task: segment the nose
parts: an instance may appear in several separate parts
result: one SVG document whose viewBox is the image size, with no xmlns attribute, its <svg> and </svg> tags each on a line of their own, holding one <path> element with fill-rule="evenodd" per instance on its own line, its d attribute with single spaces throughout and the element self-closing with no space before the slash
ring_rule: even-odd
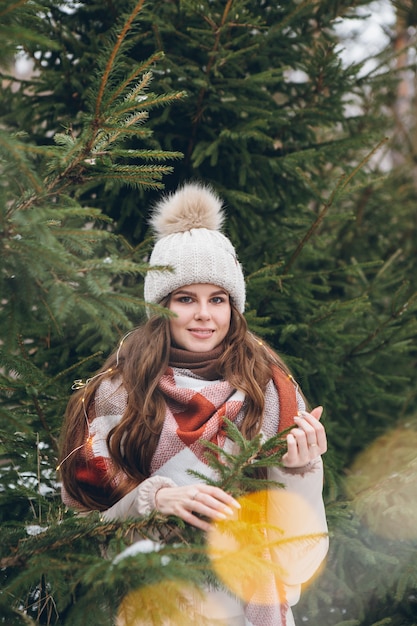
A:
<svg viewBox="0 0 417 626">
<path fill-rule="evenodd" d="M 208 303 L 204 301 L 199 301 L 198 304 L 195 314 L 195 319 L 204 320 L 210 319 L 210 314 L 208 306 Z"/>
</svg>

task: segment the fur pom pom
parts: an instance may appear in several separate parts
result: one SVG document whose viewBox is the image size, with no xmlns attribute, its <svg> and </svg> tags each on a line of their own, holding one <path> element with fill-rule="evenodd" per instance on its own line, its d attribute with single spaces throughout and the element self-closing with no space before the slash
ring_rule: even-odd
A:
<svg viewBox="0 0 417 626">
<path fill-rule="evenodd" d="M 224 218 L 222 210 L 222 202 L 212 189 L 199 184 L 186 184 L 175 192 L 159 201 L 156 205 L 150 223 L 156 233 L 156 238 L 160 239 L 171 234 L 188 231 L 194 228 L 203 228 L 220 231 Z"/>
</svg>

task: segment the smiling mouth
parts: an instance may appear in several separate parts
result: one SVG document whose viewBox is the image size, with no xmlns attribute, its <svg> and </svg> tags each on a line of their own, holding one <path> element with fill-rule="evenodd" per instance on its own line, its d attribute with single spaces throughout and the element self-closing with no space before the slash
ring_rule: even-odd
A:
<svg viewBox="0 0 417 626">
<path fill-rule="evenodd" d="M 208 335 L 210 335 L 214 333 L 214 330 L 210 329 L 196 329 L 193 328 L 189 329 L 189 332 L 197 334 Z"/>
</svg>

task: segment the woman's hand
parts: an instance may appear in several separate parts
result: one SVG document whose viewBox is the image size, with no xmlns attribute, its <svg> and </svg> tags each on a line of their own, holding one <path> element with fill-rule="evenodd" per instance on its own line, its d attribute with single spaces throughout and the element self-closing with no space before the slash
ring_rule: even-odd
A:
<svg viewBox="0 0 417 626">
<path fill-rule="evenodd" d="M 210 522 L 200 518 L 199 515 L 203 516 L 209 520 L 215 520 L 226 519 L 226 517 L 233 515 L 233 509 L 239 509 L 240 505 L 235 499 L 220 488 L 202 484 L 195 484 L 191 485 L 176 487 L 166 487 L 158 490 L 155 497 L 155 506 L 158 511 L 165 515 L 176 515 L 188 523 L 204 531 L 208 531 L 210 527 Z"/>
<path fill-rule="evenodd" d="M 327 451 L 327 441 L 324 426 L 319 422 L 324 408 L 320 406 L 313 409 L 310 413 L 303 411 L 297 416 L 294 419 L 296 426 L 287 436 L 287 452 L 283 455 L 282 460 L 284 466 L 290 468 L 298 468 L 306 465 Z"/>
</svg>

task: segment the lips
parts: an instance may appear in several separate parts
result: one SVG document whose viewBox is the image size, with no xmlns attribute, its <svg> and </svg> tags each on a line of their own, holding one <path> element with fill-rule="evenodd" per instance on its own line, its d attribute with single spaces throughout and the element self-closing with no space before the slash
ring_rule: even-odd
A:
<svg viewBox="0 0 417 626">
<path fill-rule="evenodd" d="M 194 336 L 203 337 L 201 338 L 211 337 L 215 330 L 209 329 L 192 328 L 187 330 Z"/>
</svg>

